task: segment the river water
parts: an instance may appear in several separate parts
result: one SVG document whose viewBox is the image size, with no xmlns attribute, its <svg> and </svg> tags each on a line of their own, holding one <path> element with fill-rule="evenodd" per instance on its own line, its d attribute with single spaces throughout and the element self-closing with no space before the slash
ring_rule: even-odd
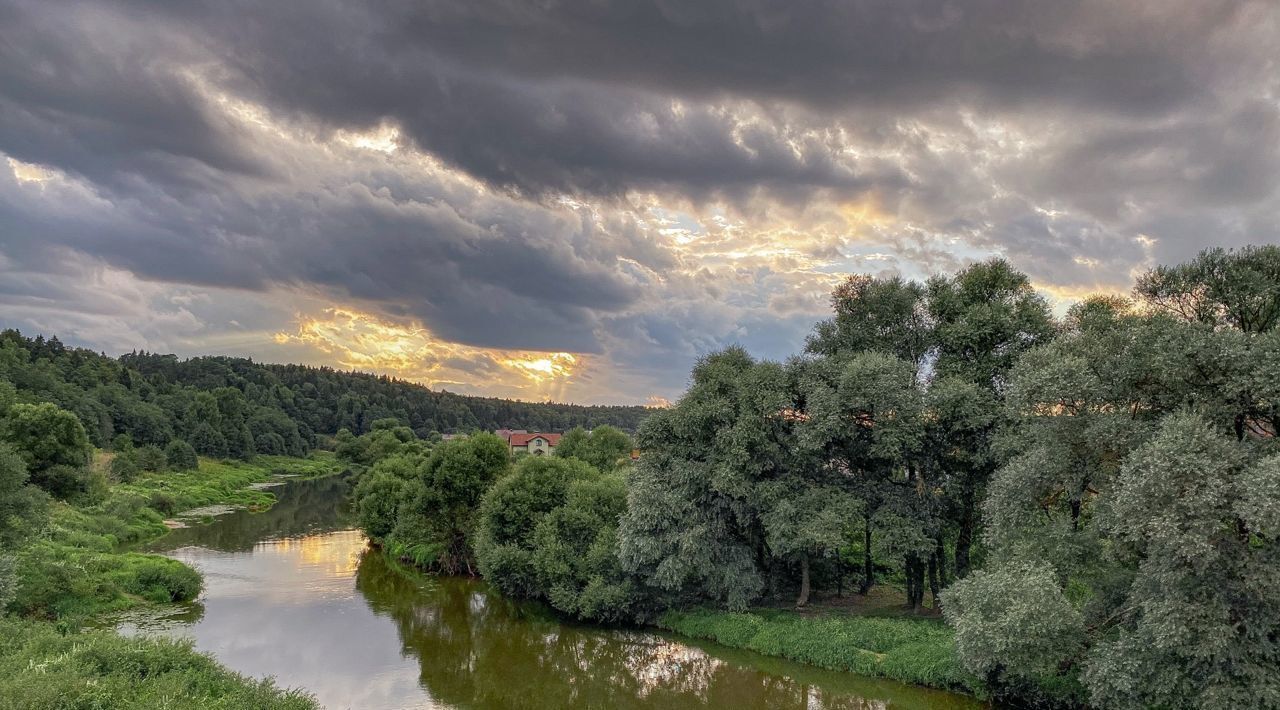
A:
<svg viewBox="0 0 1280 710">
<path fill-rule="evenodd" d="M 963 696 L 810 667 L 655 632 L 603 628 L 563 623 L 539 605 L 507 601 L 476 580 L 432 577 L 396 567 L 370 549 L 345 512 L 346 481 L 333 477 L 289 483 L 274 489 L 280 501 L 264 513 L 234 512 L 210 524 L 175 530 L 150 549 L 194 565 L 204 573 L 205 590 L 196 602 L 123 618 L 117 627 L 124 633 L 156 633 L 188 638 L 228 667 L 252 677 L 274 676 L 281 686 L 307 689 L 329 708 L 387 709 L 415 708 L 857 708 L 971 710 L 984 706 Z"/>
</svg>

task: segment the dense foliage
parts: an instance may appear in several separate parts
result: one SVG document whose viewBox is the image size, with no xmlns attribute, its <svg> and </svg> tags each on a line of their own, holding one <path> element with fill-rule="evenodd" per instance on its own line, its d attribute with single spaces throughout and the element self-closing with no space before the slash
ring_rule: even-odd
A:
<svg viewBox="0 0 1280 710">
<path fill-rule="evenodd" d="M 809 662 L 975 689 L 1018 703 L 1119 708 L 1280 706 L 1280 448 L 1280 247 L 1208 251 L 1185 265 L 1157 268 L 1139 279 L 1133 298 L 1088 298 L 1057 320 L 1026 278 L 1001 260 L 983 262 L 921 284 L 894 278 L 852 277 L 833 293 L 834 318 L 818 325 L 804 352 L 784 363 L 760 362 L 738 347 L 708 355 L 697 364 L 684 397 L 649 417 L 638 430 L 639 461 L 619 474 L 602 473 L 623 449 L 591 454 L 596 433 L 571 432 L 554 459 L 519 461 L 512 473 L 482 478 L 489 487 L 475 513 L 475 487 L 466 498 L 467 525 L 451 526 L 455 542 L 466 535 L 483 573 L 505 594 L 542 599 L 579 618 L 651 620 L 670 607 L 709 605 L 739 611 L 793 594 L 798 606 L 849 586 L 868 596 L 878 585 L 900 588 L 905 610 L 945 614 L 955 633 L 887 653 L 853 643 L 863 620 L 833 620 L 829 627 L 797 616 L 764 617 L 707 611 L 662 616 L 671 628 Z M 434 486 L 425 466 L 391 463 L 374 461 L 359 503 L 371 529 L 391 531 L 442 508 L 390 506 L 380 499 L 419 500 Z"/>
<path fill-rule="evenodd" d="M 483 433 L 442 443 L 430 449 L 414 440 L 411 431 L 405 429 L 397 434 L 395 427 L 382 427 L 349 443 L 341 454 L 364 457 L 381 442 L 386 453 L 364 472 L 354 492 L 354 499 L 360 522 L 371 538 L 393 554 L 424 567 L 451 574 L 472 573 L 476 567 L 471 541 L 482 496 L 510 469 L 510 457 L 507 443 L 492 434 Z"/>
<path fill-rule="evenodd" d="M 461 432 L 511 427 L 548 431 L 607 424 L 633 431 L 647 411 L 643 407 L 595 406 L 524 402 L 440 392 L 394 378 L 295 365 L 267 365 L 240 358 L 204 357 L 182 360 L 172 355 L 133 353 L 114 359 L 83 349 L 66 347 L 56 338 L 27 338 L 12 330 L 0 332 L 0 383 L 0 409 L 15 403 L 51 403 L 78 416 L 92 445 L 107 449 L 118 434 L 127 434 L 136 446 L 165 446 L 175 438 L 189 443 L 202 456 L 249 458 L 255 453 L 300 456 L 316 445 L 318 437 L 346 429 L 357 435 L 370 431 L 378 420 L 393 419 L 412 428 L 419 438 L 429 438 L 432 432 Z"/>
<path fill-rule="evenodd" d="M 1009 391 L 1010 424 L 1001 434 L 1004 465 L 994 475 L 984 505 L 989 567 L 946 592 L 944 609 L 959 629 L 958 642 L 964 661 L 997 688 L 1049 687 L 1105 707 L 1280 707 L 1280 549 L 1275 542 L 1280 511 L 1280 469 L 1276 439 L 1280 417 L 1280 395 L 1275 374 L 1280 363 L 1280 249 L 1269 247 L 1229 252 L 1215 249 L 1182 266 L 1156 269 L 1139 280 L 1135 303 L 1115 298 L 1092 299 L 1072 309 L 1059 337 L 1025 356 L 1014 369 Z"/>
<path fill-rule="evenodd" d="M 578 459 L 557 457 L 524 457 L 511 474 L 498 482 L 483 498 L 475 540 L 480 572 L 503 593 L 514 597 L 542 599 L 560 611 L 584 619 L 610 622 L 634 619 L 640 591 L 618 562 L 616 538 L 618 520 L 626 506 L 626 486 L 620 473 L 606 474 Z"/>
</svg>

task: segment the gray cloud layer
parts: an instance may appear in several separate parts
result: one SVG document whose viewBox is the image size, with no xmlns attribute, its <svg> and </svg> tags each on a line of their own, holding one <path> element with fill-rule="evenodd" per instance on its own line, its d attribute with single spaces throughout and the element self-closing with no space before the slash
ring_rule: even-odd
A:
<svg viewBox="0 0 1280 710">
<path fill-rule="evenodd" d="M 85 0 L 59 3 L 0 0 L 0 153 L 66 175 L 35 188 L 0 171 L 0 250 L 10 273 L 65 274 L 68 255 L 98 260 L 152 282 L 260 292 L 291 289 L 358 301 L 388 317 L 418 319 L 442 338 L 478 346 L 592 352 L 652 372 L 651 381 L 677 385 L 690 356 L 730 339 L 767 344 L 803 332 L 825 283 L 804 278 L 859 265 L 858 255 L 879 249 L 906 273 L 943 268 L 992 252 L 1006 254 L 1041 283 L 1066 289 L 1123 285 L 1135 267 L 1184 258 L 1207 243 L 1276 242 L 1280 199 L 1280 9 L 1266 0 L 1055 1 L 681 2 L 301 2 Z M 740 241 L 760 246 L 780 221 L 815 236 L 802 254 L 744 259 L 731 249 L 672 245 L 648 218 L 653 204 L 709 222 L 722 216 L 744 229 Z M 390 155 L 349 146 L 348 136 L 389 127 L 398 130 L 400 149 Z M 870 227 L 833 219 L 851 204 L 873 205 L 882 218 Z M 46 287 L 55 303 L 53 281 L 0 285 L 0 300 Z"/>
</svg>

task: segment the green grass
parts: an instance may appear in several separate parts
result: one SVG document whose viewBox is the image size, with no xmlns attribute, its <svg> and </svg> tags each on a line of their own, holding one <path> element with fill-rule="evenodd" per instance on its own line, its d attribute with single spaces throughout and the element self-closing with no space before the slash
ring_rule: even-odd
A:
<svg viewBox="0 0 1280 710">
<path fill-rule="evenodd" d="M 97 494 L 97 501 L 59 502 L 52 507 L 48 531 L 19 554 L 17 595 L 7 610 L 26 616 L 60 621 L 65 626 L 78 626 L 101 614 L 118 611 L 142 604 L 191 600 L 200 592 L 200 578 L 195 570 L 168 558 L 127 551 L 131 547 L 161 537 L 169 531 L 163 520 L 180 511 L 212 505 L 232 505 L 264 510 L 274 503 L 275 497 L 268 491 L 248 487 L 279 474 L 314 478 L 340 472 L 344 466 L 326 451 L 307 459 L 261 456 L 251 462 L 202 460 L 195 471 L 149 473 L 130 483 L 111 485 Z"/>
<path fill-rule="evenodd" d="M 0 618 L 0 710 L 61 710 L 74 708 L 217 709 L 308 710 L 319 707 L 312 697 L 301 692 L 277 689 L 272 682 L 249 679 L 219 666 L 211 657 L 195 652 L 188 643 L 166 640 L 125 638 L 109 631 L 89 631 L 66 634 L 59 633 L 52 624 Z"/>
<path fill-rule="evenodd" d="M 953 632 L 943 624 L 929 620 L 873 618 L 842 614 L 808 616 L 781 610 L 760 610 L 744 613 L 709 610 L 669 611 L 659 619 L 659 626 L 677 633 L 828 669 L 889 678 L 914 684 L 981 695 L 983 691 L 980 681 L 964 670 L 955 655 Z"/>
<path fill-rule="evenodd" d="M 315 478 L 340 472 L 344 466 L 329 452 L 317 451 L 308 459 L 277 456 L 259 456 L 250 461 L 200 459 L 199 467 L 196 471 L 149 473 L 128 484 L 118 484 L 112 487 L 112 492 L 120 494 L 135 493 L 151 501 L 161 501 L 161 507 L 169 509 L 167 514 L 212 505 L 233 505 L 256 509 L 269 507 L 276 500 L 270 492 L 248 488 L 251 484 L 263 482 L 274 476 L 283 475 L 307 478 Z"/>
</svg>

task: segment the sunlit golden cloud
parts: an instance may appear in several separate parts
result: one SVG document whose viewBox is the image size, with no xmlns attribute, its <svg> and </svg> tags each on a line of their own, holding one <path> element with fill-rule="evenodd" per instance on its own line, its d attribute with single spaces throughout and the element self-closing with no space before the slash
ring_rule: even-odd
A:
<svg viewBox="0 0 1280 710">
<path fill-rule="evenodd" d="M 389 322 L 374 315 L 344 308 L 329 308 L 314 316 L 299 316 L 294 332 L 277 332 L 273 339 L 280 345 L 300 345 L 319 351 L 342 367 L 390 375 L 433 387 L 536 400 L 563 400 L 568 387 L 588 364 L 584 355 L 566 352 L 541 352 L 482 348 L 441 340 L 424 327 Z"/>
<path fill-rule="evenodd" d="M 53 177 L 53 172 L 39 165 L 23 162 L 10 157 L 6 159 L 14 176 L 20 182 L 30 182 L 43 183 Z"/>
</svg>

